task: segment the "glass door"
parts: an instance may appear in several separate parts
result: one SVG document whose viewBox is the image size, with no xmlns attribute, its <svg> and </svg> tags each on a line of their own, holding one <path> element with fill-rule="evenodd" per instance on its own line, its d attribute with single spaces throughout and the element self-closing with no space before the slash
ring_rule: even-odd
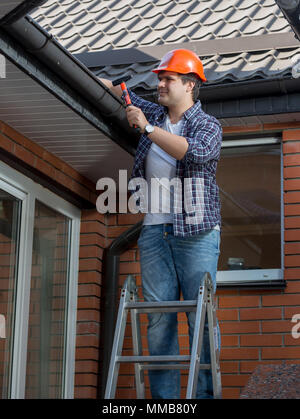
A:
<svg viewBox="0 0 300 419">
<path fill-rule="evenodd" d="M 35 206 L 32 264 L 31 275 L 30 298 L 26 379 L 26 398 L 42 399 L 51 398 L 61 398 L 63 393 L 65 354 L 66 314 L 68 306 L 68 292 L 70 236 L 70 226 L 71 222 L 69 218 L 50 208 L 37 200 Z"/>
<path fill-rule="evenodd" d="M 74 398 L 74 390 L 77 299 L 77 289 L 80 223 L 80 210 L 60 197 L 6 165 L 0 161 L 0 399 L 19 399 Z"/>
<path fill-rule="evenodd" d="M 21 208 L 22 201 L 18 199 L 1 189 L 0 190 L 0 398 L 5 399 L 10 397 L 10 388 L 12 365 L 12 359 L 15 313 L 17 274 L 19 243 Z"/>
</svg>

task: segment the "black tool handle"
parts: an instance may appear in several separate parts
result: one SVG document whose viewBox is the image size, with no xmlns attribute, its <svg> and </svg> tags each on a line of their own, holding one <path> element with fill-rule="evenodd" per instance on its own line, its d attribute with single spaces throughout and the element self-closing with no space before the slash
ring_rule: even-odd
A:
<svg viewBox="0 0 300 419">
<path fill-rule="evenodd" d="M 115 79 L 116 80 L 112 81 L 112 85 L 115 86 L 119 85 L 123 82 L 126 82 L 131 79 L 131 75 L 126 75 L 128 76 L 125 76 L 121 78 Z"/>
</svg>

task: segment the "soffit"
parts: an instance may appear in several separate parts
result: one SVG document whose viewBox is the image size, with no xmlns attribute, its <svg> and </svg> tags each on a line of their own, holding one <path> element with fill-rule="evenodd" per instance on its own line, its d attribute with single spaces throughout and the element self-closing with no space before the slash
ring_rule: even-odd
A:
<svg viewBox="0 0 300 419">
<path fill-rule="evenodd" d="M 246 117 L 229 118 L 221 119 L 220 120 L 223 128 L 230 127 L 242 127 L 242 128 L 246 127 L 248 128 L 260 126 L 262 127 L 265 124 L 287 124 L 295 122 L 300 122 L 300 111 L 295 113 L 282 114 L 262 115 L 258 115 Z"/>
<path fill-rule="evenodd" d="M 6 78 L 0 78 L 1 97 L 0 106 L 0 119 L 28 138 L 63 160 L 84 176 L 95 182 L 101 177 L 109 176 L 118 180 L 118 168 L 130 170 L 134 158 L 111 140 L 105 136 L 97 129 L 59 100 L 13 64 L 6 60 Z"/>
</svg>

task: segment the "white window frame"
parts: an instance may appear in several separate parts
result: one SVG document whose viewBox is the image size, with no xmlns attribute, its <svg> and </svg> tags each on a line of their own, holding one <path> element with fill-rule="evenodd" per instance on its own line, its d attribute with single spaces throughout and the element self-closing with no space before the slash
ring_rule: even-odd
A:
<svg viewBox="0 0 300 419">
<path fill-rule="evenodd" d="M 78 280 L 79 248 L 81 210 L 19 172 L 0 161 L 0 188 L 22 201 L 19 246 L 18 268 L 17 272 L 15 326 L 12 352 L 12 370 L 10 394 L 11 399 L 21 399 L 25 398 L 27 350 L 28 332 L 31 276 L 35 204 L 37 200 L 65 216 L 71 220 L 70 241 L 70 264 L 67 295 L 66 327 L 65 346 L 65 365 L 62 398 L 67 399 L 74 398 L 75 351 L 76 337 L 77 298 Z"/>
<path fill-rule="evenodd" d="M 222 148 L 232 147 L 233 148 L 239 147 L 260 146 L 275 144 L 280 144 L 280 165 L 281 187 L 280 199 L 281 201 L 281 238 L 280 236 L 281 244 L 281 267 L 277 269 L 262 269 L 219 271 L 217 273 L 217 284 L 223 286 L 237 286 L 247 284 L 251 285 L 260 284 L 264 284 L 267 286 L 283 280 L 284 253 L 283 244 L 284 230 L 283 232 L 284 225 L 283 180 L 283 170 L 282 147 L 281 139 L 276 137 L 269 137 L 265 138 L 258 138 L 239 140 L 224 140 L 222 144 Z"/>
</svg>

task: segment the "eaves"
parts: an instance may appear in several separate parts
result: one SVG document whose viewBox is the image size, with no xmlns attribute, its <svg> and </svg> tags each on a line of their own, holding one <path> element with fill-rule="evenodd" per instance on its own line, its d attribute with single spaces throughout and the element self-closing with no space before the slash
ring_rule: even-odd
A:
<svg viewBox="0 0 300 419">
<path fill-rule="evenodd" d="M 0 52 L 23 71 L 29 75 L 83 118 L 89 122 L 130 154 L 134 155 L 137 142 L 137 135 L 128 125 L 124 106 L 121 100 L 111 93 L 88 68 L 75 58 L 33 20 L 26 16 L 16 20 L 5 20 L 0 27 Z"/>
<path fill-rule="evenodd" d="M 266 79 L 260 80 L 250 80 L 241 82 L 229 83 L 223 84 L 219 86 L 214 85 L 205 87 L 201 90 L 200 98 L 205 111 L 212 114 L 219 119 L 224 118 L 247 117 L 259 115 L 267 115 L 300 112 L 300 85 L 298 79 L 294 79 L 290 76 Z"/>
</svg>

